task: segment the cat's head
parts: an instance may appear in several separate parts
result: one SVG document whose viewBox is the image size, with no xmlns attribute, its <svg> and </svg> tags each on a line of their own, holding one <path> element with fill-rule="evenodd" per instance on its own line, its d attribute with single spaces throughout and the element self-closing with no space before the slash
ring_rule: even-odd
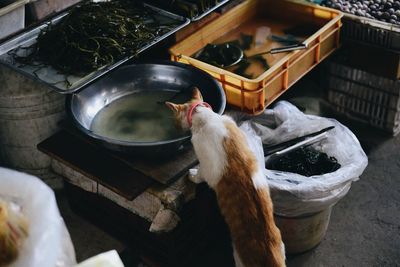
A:
<svg viewBox="0 0 400 267">
<path fill-rule="evenodd" d="M 193 90 L 192 97 L 189 101 L 183 104 L 175 104 L 171 102 L 166 102 L 165 104 L 173 111 L 176 122 L 176 126 L 182 130 L 186 130 L 190 128 L 187 118 L 188 112 L 192 104 L 198 102 L 202 102 L 203 98 L 199 89 L 198 88 L 194 88 Z"/>
</svg>

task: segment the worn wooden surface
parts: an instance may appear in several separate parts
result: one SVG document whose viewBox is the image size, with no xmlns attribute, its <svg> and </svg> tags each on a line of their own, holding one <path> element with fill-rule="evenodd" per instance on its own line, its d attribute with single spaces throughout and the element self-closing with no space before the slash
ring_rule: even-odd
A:
<svg viewBox="0 0 400 267">
<path fill-rule="evenodd" d="M 187 172 L 191 168 L 198 164 L 198 161 L 193 149 L 191 146 L 177 155 L 173 155 L 170 157 L 162 159 L 158 158 L 153 160 L 145 159 L 136 156 L 120 153 L 103 148 L 92 139 L 84 135 L 68 121 L 63 121 L 62 124 L 63 129 L 64 129 L 76 137 L 84 141 L 89 145 L 94 146 L 116 159 L 125 163 L 133 168 L 150 177 L 161 184 L 168 185 L 175 181 Z"/>
<path fill-rule="evenodd" d="M 192 148 L 182 152 L 167 159 L 159 159 L 153 162 L 146 160 L 136 158 L 120 154 L 116 154 L 115 156 L 122 161 L 145 174 L 158 182 L 164 184 L 169 184 L 184 175 L 191 168 L 198 164 L 198 161 Z"/>
<path fill-rule="evenodd" d="M 153 184 L 158 183 L 168 185 L 184 175 L 187 171 L 198 163 L 197 159 L 192 149 L 189 149 L 179 154 L 166 159 L 159 159 L 152 161 L 142 159 L 128 155 L 108 150 L 100 146 L 88 137 L 84 136 L 78 131 L 67 123 L 63 123 L 63 128 L 68 129 L 61 131 L 39 144 L 38 147 L 41 151 L 58 160 L 89 177 L 115 192 L 130 200 L 135 198 Z"/>
<path fill-rule="evenodd" d="M 214 266 L 229 267 L 233 266 L 232 252 L 228 230 L 218 210 L 214 193 L 204 184 L 197 187 L 196 199 L 185 204 L 181 212 L 181 221 L 172 232 L 157 234 L 148 231 L 149 222 L 103 197 L 85 191 L 73 185 L 66 183 L 65 187 L 68 199 L 74 212 L 78 214 L 126 244 L 128 248 L 137 253 L 147 266 L 156 267 L 193 267 Z M 215 247 L 222 247 L 220 250 Z"/>
<path fill-rule="evenodd" d="M 133 199 L 156 182 L 147 176 L 123 162 L 111 156 L 95 146 L 90 146 L 85 142 L 66 131 L 62 130 L 39 144 L 38 146 L 39 150 L 60 161 L 88 177 L 92 179 L 129 200 Z"/>
</svg>

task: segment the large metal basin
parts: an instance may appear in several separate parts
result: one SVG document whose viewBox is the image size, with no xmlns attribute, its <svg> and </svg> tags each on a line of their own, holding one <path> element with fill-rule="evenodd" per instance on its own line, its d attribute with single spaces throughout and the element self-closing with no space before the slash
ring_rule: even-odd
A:
<svg viewBox="0 0 400 267">
<path fill-rule="evenodd" d="M 163 140 L 151 142 L 140 142 L 124 141 L 112 139 L 97 134 L 91 131 L 91 125 L 95 116 L 99 112 L 106 106 L 116 100 L 140 91 L 159 90 L 177 91 L 186 90 L 192 90 L 190 86 L 195 86 L 199 88 L 206 102 L 210 104 L 215 112 L 222 114 L 224 110 L 226 101 L 224 93 L 220 85 L 209 75 L 203 71 L 188 65 L 166 61 L 161 63 L 151 64 L 147 63 L 130 65 L 121 68 L 113 72 L 82 90 L 67 97 L 66 108 L 68 114 L 78 129 L 98 142 L 103 146 L 112 150 L 148 157 L 157 157 L 171 155 L 176 153 L 185 148 L 186 144 L 190 143 L 190 135 L 187 134 L 181 137 L 169 140 Z"/>
</svg>

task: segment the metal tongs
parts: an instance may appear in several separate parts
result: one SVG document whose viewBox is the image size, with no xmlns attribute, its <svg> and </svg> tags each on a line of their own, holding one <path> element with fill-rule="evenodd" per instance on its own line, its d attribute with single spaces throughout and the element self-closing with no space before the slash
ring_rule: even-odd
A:
<svg viewBox="0 0 400 267">
<path fill-rule="evenodd" d="M 264 157 L 273 157 L 280 156 L 301 147 L 308 146 L 318 142 L 325 138 L 326 138 L 327 132 L 333 129 L 336 126 L 330 126 L 319 131 L 295 138 L 278 144 L 267 146 L 263 146 L 264 152 Z"/>
</svg>

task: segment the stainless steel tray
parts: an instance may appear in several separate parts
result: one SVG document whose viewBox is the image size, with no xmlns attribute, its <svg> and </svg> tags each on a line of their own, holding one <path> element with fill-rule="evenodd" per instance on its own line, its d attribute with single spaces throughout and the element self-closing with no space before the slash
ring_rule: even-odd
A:
<svg viewBox="0 0 400 267">
<path fill-rule="evenodd" d="M 188 18 L 192 21 L 197 21 L 201 19 L 223 5 L 230 1 L 231 0 L 224 0 L 222 1 L 216 5 L 209 9 L 203 13 L 199 14 L 198 15 L 191 18 L 190 17 Z M 158 4 L 148 0 L 143 0 L 144 2 L 149 4 L 153 6 L 157 6 L 161 8 L 166 8 L 164 9 L 168 10 L 173 13 L 175 11 L 168 9 L 169 8 L 163 6 L 157 5 Z"/>
<path fill-rule="evenodd" d="M 223 1 L 222 1 L 212 8 L 208 9 L 207 11 L 192 18 L 191 21 L 197 21 L 201 19 L 212 12 L 213 11 L 222 6 L 231 0 L 225 0 Z"/>
<path fill-rule="evenodd" d="M 25 49 L 19 49 L 22 47 L 28 47 L 36 42 L 37 37 L 41 31 L 47 27 L 51 23 L 55 24 L 69 13 L 65 12 L 46 22 L 35 28 L 22 33 L 10 40 L 0 45 L 0 64 L 7 66 L 37 81 L 48 85 L 57 92 L 64 93 L 72 93 L 77 91 L 124 63 L 133 58 L 134 54 L 126 57 L 110 65 L 103 66 L 103 68 L 83 76 L 68 75 L 62 74 L 50 66 L 41 65 L 40 67 L 33 65 L 23 65 L 15 60 L 12 54 L 17 53 L 20 57 L 29 52 Z M 153 10 L 157 13 L 158 18 L 168 23 L 176 22 L 179 23 L 175 28 L 165 34 L 158 37 L 138 50 L 137 53 L 140 53 L 179 30 L 190 23 L 189 19 L 149 5 L 145 5 L 149 8 Z"/>
</svg>

